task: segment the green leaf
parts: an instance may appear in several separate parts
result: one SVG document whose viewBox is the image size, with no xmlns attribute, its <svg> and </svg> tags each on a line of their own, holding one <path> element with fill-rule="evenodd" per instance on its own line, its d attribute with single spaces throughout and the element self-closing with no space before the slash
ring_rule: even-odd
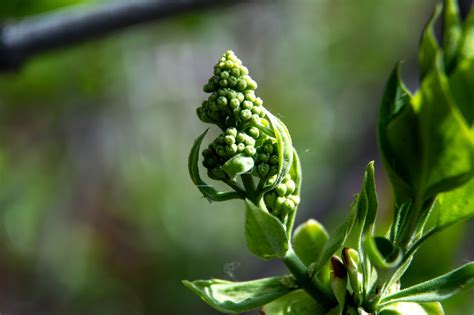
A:
<svg viewBox="0 0 474 315">
<path fill-rule="evenodd" d="M 417 134 L 416 125 L 416 117 L 413 109 L 410 103 L 411 99 L 411 95 L 400 79 L 400 64 L 397 64 L 393 70 L 386 84 L 383 98 L 381 104 L 378 123 L 377 137 L 379 149 L 381 153 L 382 160 L 389 176 L 393 187 L 396 199 L 396 203 L 401 204 L 411 199 L 413 194 L 410 176 L 419 146 L 417 137 L 412 136 Z"/>
<path fill-rule="evenodd" d="M 208 280 L 199 280 L 191 282 L 183 280 L 183 284 L 194 292 L 203 300 L 212 307 L 221 312 L 230 313 L 237 313 L 249 311 L 255 309 L 272 301 L 286 294 L 293 290 L 283 284 L 280 277 L 271 277 L 252 281 L 242 282 L 235 282 L 216 279 Z"/>
<path fill-rule="evenodd" d="M 222 167 L 222 168 L 231 179 L 233 179 L 238 175 L 240 175 L 249 172 L 254 166 L 254 162 L 253 158 L 246 156 L 242 154 L 238 154 L 226 161 Z"/>
<path fill-rule="evenodd" d="M 442 9 L 441 3 L 437 3 L 434 11 L 431 17 L 427 23 L 421 38 L 418 59 L 419 59 L 420 75 L 420 81 L 422 81 L 425 77 L 432 69 L 436 59 L 437 54 L 439 50 L 439 46 L 434 33 L 434 25 L 440 14 Z"/>
<path fill-rule="evenodd" d="M 432 302 L 441 301 L 452 296 L 462 289 L 467 289 L 474 285 L 474 262 L 472 262 L 446 274 L 422 283 L 383 297 L 380 303 L 381 306 L 400 302 Z"/>
<path fill-rule="evenodd" d="M 281 258 L 285 255 L 289 247 L 289 243 L 284 225 L 275 217 L 266 210 L 263 201 L 257 206 L 246 198 L 246 203 L 247 207 L 246 212 L 245 230 L 247 245 L 251 252 L 262 259 Z"/>
<path fill-rule="evenodd" d="M 366 195 L 367 205 L 367 213 L 364 225 L 364 233 L 372 234 L 376 217 L 378 207 L 377 192 L 376 193 L 375 179 L 374 162 L 372 161 L 367 165 L 363 180 L 363 185 L 362 194 Z"/>
<path fill-rule="evenodd" d="M 459 14 L 459 10 L 457 4 L 457 0 L 444 0 L 444 12 L 443 17 L 444 25 L 443 34 L 443 43 L 445 66 L 448 73 L 455 67 L 457 59 L 459 49 L 461 45 L 462 35 L 462 30 L 461 19 Z"/>
<path fill-rule="evenodd" d="M 416 188 L 424 197 L 423 201 L 433 197 L 438 193 L 451 190 L 463 184 L 472 177 L 474 165 L 474 146 L 468 126 L 455 106 L 451 97 L 446 76 L 442 72 L 438 62 L 436 67 L 423 81 L 419 92 L 412 102 L 419 117 L 419 128 L 422 154 L 420 158 L 421 162 Z"/>
<path fill-rule="evenodd" d="M 406 225 L 406 223 L 409 213 L 409 211 L 411 207 L 411 201 L 408 201 L 395 208 L 395 212 L 394 216 L 393 221 L 390 228 L 390 241 L 395 242 L 399 239 L 400 234 L 402 227 Z"/>
<path fill-rule="evenodd" d="M 296 228 L 293 239 L 293 248 L 297 255 L 303 262 L 307 266 L 318 259 L 329 237 L 327 232 L 323 225 L 314 219 L 310 219 Z"/>
<path fill-rule="evenodd" d="M 297 290 L 283 296 L 264 306 L 260 313 L 263 315 L 306 315 L 323 314 L 325 309 L 318 305 L 316 301 L 303 290 Z"/>
<path fill-rule="evenodd" d="M 383 315 L 439 315 L 443 315 L 445 314 L 441 304 L 439 302 L 425 303 L 418 303 L 403 302 L 394 304 L 388 306 L 378 313 L 376 314 Z"/>
<path fill-rule="evenodd" d="M 302 173 L 300 161 L 297 152 L 293 147 L 293 158 L 291 167 L 289 173 L 292 179 L 295 183 L 295 189 L 293 195 L 299 196 L 301 187 L 302 179 Z M 296 214 L 296 210 L 292 211 L 288 214 L 288 218 L 285 223 L 287 231 L 288 238 L 291 239 L 291 235 Z"/>
<path fill-rule="evenodd" d="M 208 128 L 196 139 L 192 147 L 188 160 L 188 168 L 191 178 L 193 182 L 203 195 L 210 201 L 222 201 L 234 199 L 244 199 L 245 197 L 236 192 L 219 192 L 213 187 L 201 179 L 199 172 L 199 162 L 200 146 L 204 138 L 208 131 Z"/>
<path fill-rule="evenodd" d="M 378 205 L 377 195 L 375 186 L 374 167 L 374 163 L 372 160 L 367 166 L 363 178 L 362 187 L 361 191 L 359 195 L 357 206 L 357 215 L 355 225 L 355 231 L 357 231 L 356 239 L 361 240 L 363 234 L 372 234 L 376 216 Z"/>
<path fill-rule="evenodd" d="M 330 236 L 324 247 L 318 260 L 313 270 L 315 276 L 319 273 L 324 265 L 328 262 L 331 257 L 343 247 L 346 241 L 354 226 L 357 214 L 357 208 L 359 195 L 356 195 L 354 200 L 350 207 L 349 213 L 343 222 L 339 225 L 334 234 Z"/>
<path fill-rule="evenodd" d="M 292 165 L 292 161 L 294 152 L 290 135 L 288 130 L 286 126 L 276 117 L 267 110 L 265 110 L 265 113 L 270 122 L 272 129 L 273 129 L 278 146 L 278 155 L 279 159 L 278 168 L 277 178 L 275 181 L 271 181 L 271 184 L 267 184 L 263 189 L 265 192 L 275 188 L 284 178 L 288 173 Z"/>
<path fill-rule="evenodd" d="M 461 61 L 455 70 L 449 78 L 449 83 L 452 94 L 455 102 L 467 123 L 471 128 L 472 131 L 474 120 L 474 58 L 470 59 Z"/>
<path fill-rule="evenodd" d="M 438 232 L 456 223 L 464 221 L 474 217 L 474 179 L 471 179 L 468 183 L 452 191 L 438 195 L 437 202 L 435 205 L 436 213 L 438 213 L 437 222 L 435 228 Z"/>
<path fill-rule="evenodd" d="M 292 165 L 289 172 L 293 181 L 295 182 L 295 191 L 292 193 L 295 195 L 299 195 L 300 193 L 301 186 L 302 182 L 302 172 L 300 160 L 298 155 L 295 149 L 293 147 L 293 158 Z"/>
<path fill-rule="evenodd" d="M 387 269 L 396 267 L 401 262 L 403 254 L 401 248 L 391 243 L 388 239 L 381 237 L 369 237 L 364 240 L 364 249 L 368 256 L 372 264 L 379 268 Z"/>
<path fill-rule="evenodd" d="M 460 50 L 459 55 L 460 60 L 470 59 L 474 58 L 474 10 L 472 7 L 465 21 L 464 26 L 464 34 Z"/>
</svg>

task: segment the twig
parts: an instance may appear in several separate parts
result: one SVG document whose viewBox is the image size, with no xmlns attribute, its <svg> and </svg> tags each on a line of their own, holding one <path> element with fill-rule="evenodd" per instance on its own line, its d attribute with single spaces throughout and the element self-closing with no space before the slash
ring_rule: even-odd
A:
<svg viewBox="0 0 474 315">
<path fill-rule="evenodd" d="M 26 61 L 37 54 L 86 41 L 134 25 L 155 20 L 159 20 L 191 12 L 215 7 L 231 5 L 250 1 L 227 0 L 142 0 L 132 2 L 128 1 L 117 3 L 102 5 L 76 7 L 58 11 L 53 13 L 26 18 L 22 20 L 7 23 L 1 26 L 0 41 L 0 72 L 18 69 Z"/>
</svg>

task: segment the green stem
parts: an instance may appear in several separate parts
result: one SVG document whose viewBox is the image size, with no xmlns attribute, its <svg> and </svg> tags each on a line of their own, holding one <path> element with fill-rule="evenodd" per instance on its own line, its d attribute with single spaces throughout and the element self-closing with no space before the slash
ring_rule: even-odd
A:
<svg viewBox="0 0 474 315">
<path fill-rule="evenodd" d="M 283 259 L 284 263 L 293 275 L 301 288 L 302 288 L 320 304 L 327 311 L 333 308 L 337 305 L 337 301 L 334 296 L 326 292 L 321 288 L 316 286 L 311 280 L 307 272 L 307 268 L 298 256 L 297 256 L 292 247 L 290 247 L 287 252 Z"/>
<path fill-rule="evenodd" d="M 224 182 L 237 192 L 242 198 L 243 199 L 245 199 L 246 195 L 246 194 L 245 190 L 240 187 L 236 182 L 229 180 L 228 180 Z"/>
<path fill-rule="evenodd" d="M 258 199 L 256 195 L 255 184 L 254 182 L 251 174 L 243 174 L 241 176 L 243 184 L 247 193 L 247 195 L 250 200 L 256 204 L 258 204 Z"/>
</svg>

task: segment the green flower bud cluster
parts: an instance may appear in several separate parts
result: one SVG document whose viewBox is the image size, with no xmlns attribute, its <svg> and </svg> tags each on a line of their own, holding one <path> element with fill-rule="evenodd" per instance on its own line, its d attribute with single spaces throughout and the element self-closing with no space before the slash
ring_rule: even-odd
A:
<svg viewBox="0 0 474 315">
<path fill-rule="evenodd" d="M 215 124 L 224 131 L 202 152 L 203 158 L 203 166 L 208 170 L 208 175 L 211 179 L 220 180 L 228 183 L 232 182 L 233 188 L 238 184 L 228 171 L 227 161 L 239 163 L 237 156 L 251 157 L 255 164 L 244 174 L 250 174 L 260 183 L 253 188 L 250 188 L 252 196 L 263 196 L 268 210 L 283 221 L 287 215 L 295 210 L 299 203 L 295 181 L 288 173 L 283 181 L 269 191 L 262 190 L 277 181 L 280 169 L 279 144 L 275 136 L 271 134 L 272 127 L 261 98 L 255 95 L 257 84 L 249 75 L 249 71 L 235 55 L 232 51 L 228 51 L 220 58 L 219 62 L 215 65 L 213 75 L 204 87 L 204 91 L 211 94 L 197 110 L 197 115 L 202 121 Z M 247 180 L 245 190 L 250 186 Z M 255 187 L 261 191 L 253 191 Z"/>
<path fill-rule="evenodd" d="M 278 152 L 278 145 L 275 139 L 270 137 L 266 137 L 266 138 L 257 149 L 257 153 L 255 157 L 255 164 L 254 175 L 262 179 L 265 179 L 275 175 L 278 173 L 278 165 L 279 161 Z"/>
<path fill-rule="evenodd" d="M 283 180 L 276 188 L 268 192 L 264 196 L 264 201 L 269 211 L 274 215 L 282 219 L 282 220 L 290 213 L 294 211 L 300 202 L 300 197 L 296 194 L 296 184 L 288 173 Z"/>
<path fill-rule="evenodd" d="M 202 103 L 202 106 L 197 109 L 197 115 L 203 122 L 214 123 L 221 127 L 227 127 L 250 122 L 254 124 L 260 123 L 268 126 L 268 122 L 261 122 L 265 114 L 263 107 L 263 102 L 261 98 L 256 97 L 254 90 L 257 88 L 257 84 L 249 75 L 249 71 L 235 55 L 232 51 L 227 51 L 214 68 L 214 74 L 209 80 L 203 89 L 206 93 L 211 93 L 208 99 Z"/>
<path fill-rule="evenodd" d="M 254 157 L 258 151 L 255 149 L 256 141 L 259 137 L 260 133 L 258 129 L 252 126 L 247 132 L 239 131 L 234 127 L 228 128 L 215 139 L 202 153 L 204 159 L 202 165 L 208 169 L 208 176 L 213 179 L 220 180 L 225 180 L 229 178 L 222 169 L 222 166 L 231 158 L 238 154 L 242 154 L 249 157 Z"/>
</svg>

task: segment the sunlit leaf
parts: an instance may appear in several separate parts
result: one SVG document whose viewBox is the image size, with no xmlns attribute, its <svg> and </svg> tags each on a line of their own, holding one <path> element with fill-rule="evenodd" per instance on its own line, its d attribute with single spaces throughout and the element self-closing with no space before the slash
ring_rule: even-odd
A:
<svg viewBox="0 0 474 315">
<path fill-rule="evenodd" d="M 388 239 L 381 237 L 367 237 L 364 242 L 364 249 L 373 265 L 379 268 L 387 269 L 396 267 L 400 263 L 402 259 L 402 250 L 398 247 L 391 243 Z"/>
<path fill-rule="evenodd" d="M 294 153 L 291 138 L 288 130 L 286 126 L 279 119 L 269 112 L 270 111 L 265 110 L 266 115 L 269 120 L 277 141 L 278 147 L 278 155 L 279 159 L 278 168 L 277 179 L 264 187 L 264 191 L 268 191 L 276 187 L 284 178 L 288 173 L 292 165 L 292 161 Z"/>
<path fill-rule="evenodd" d="M 286 254 L 289 246 L 285 226 L 274 216 L 265 209 L 263 202 L 258 206 L 246 199 L 246 213 L 245 230 L 247 245 L 250 251 L 257 256 L 263 259 L 267 259 L 279 257 L 280 258 Z"/>
<path fill-rule="evenodd" d="M 325 244 L 329 237 L 327 232 L 323 225 L 314 219 L 310 219 L 297 227 L 294 234 L 293 241 L 293 246 L 294 250 L 298 256 L 303 262 L 307 266 L 318 259 Z"/>
<path fill-rule="evenodd" d="M 413 194 L 411 184 L 412 180 L 410 174 L 413 173 L 414 157 L 418 152 L 418 139 L 412 135 L 416 135 L 416 117 L 413 109 L 410 103 L 411 99 L 411 95 L 400 79 L 400 63 L 393 70 L 386 84 L 383 98 L 381 104 L 378 123 L 378 144 L 384 165 L 390 178 L 395 194 L 398 203 L 401 204 L 411 199 Z"/>
<path fill-rule="evenodd" d="M 452 94 L 455 102 L 457 106 L 461 112 L 464 118 L 472 130 L 474 119 L 474 57 L 473 59 L 465 60 L 461 61 L 455 70 L 449 78 L 449 83 Z"/>
<path fill-rule="evenodd" d="M 436 210 L 435 213 L 438 213 L 438 218 L 436 224 L 435 229 L 439 231 L 444 229 L 456 223 L 461 222 L 474 217 L 474 179 L 471 179 L 468 183 L 452 191 L 438 195 L 437 202 L 435 205 Z"/>
<path fill-rule="evenodd" d="M 250 157 L 246 156 L 242 154 L 238 154 L 226 161 L 222 167 L 222 168 L 227 175 L 232 179 L 233 179 L 238 175 L 240 175 L 249 172 L 254 166 L 254 159 Z"/>
<path fill-rule="evenodd" d="M 293 290 L 283 284 L 280 277 L 271 277 L 252 281 L 242 282 L 234 282 L 216 279 L 209 280 L 183 281 L 183 284 L 199 296 L 203 300 L 212 307 L 221 312 L 230 313 L 237 313 L 249 311 L 260 307 L 286 294 Z"/>
<path fill-rule="evenodd" d="M 200 146 L 204 138 L 208 131 L 208 128 L 196 139 L 192 147 L 188 160 L 188 168 L 191 178 L 193 182 L 200 191 L 208 200 L 213 201 L 223 201 L 233 199 L 242 199 L 245 197 L 240 195 L 236 192 L 219 192 L 213 187 L 201 179 L 199 172 L 199 162 Z"/>
<path fill-rule="evenodd" d="M 318 305 L 316 301 L 303 290 L 297 290 L 283 296 L 264 306 L 260 313 L 263 315 L 306 315 L 323 314 L 324 310 L 325 309 Z"/>
<path fill-rule="evenodd" d="M 400 302 L 400 303 L 393 304 L 388 306 L 381 311 L 376 314 L 383 315 L 441 315 L 445 314 L 441 304 L 439 302 L 425 303 Z"/>
<path fill-rule="evenodd" d="M 419 126 L 421 153 L 416 190 L 423 195 L 425 200 L 441 192 L 453 189 L 463 184 L 472 177 L 473 169 L 474 146 L 468 126 L 459 111 L 454 104 L 449 92 L 449 88 L 446 76 L 442 72 L 438 62 L 438 66 L 423 81 L 419 92 L 413 102 L 419 118 Z"/>
<path fill-rule="evenodd" d="M 386 296 L 382 298 L 380 305 L 384 305 L 401 302 L 435 302 L 444 300 L 452 296 L 461 290 L 471 288 L 474 284 L 474 262 L 472 262 L 446 274 L 433 279 Z"/>
<path fill-rule="evenodd" d="M 334 233 L 330 236 L 323 249 L 319 258 L 316 263 L 314 270 L 316 276 L 322 268 L 329 260 L 332 256 L 342 248 L 352 230 L 353 229 L 357 214 L 358 195 L 356 195 L 355 199 L 351 205 L 349 212 L 347 216 L 344 220 L 338 227 Z"/>
<path fill-rule="evenodd" d="M 443 39 L 443 45 L 445 65 L 446 69 L 448 73 L 454 68 L 456 63 L 459 49 L 461 45 L 462 35 L 462 29 L 461 20 L 459 15 L 459 11 L 456 0 L 445 0 L 444 3 L 443 22 L 444 20 Z"/>
<path fill-rule="evenodd" d="M 437 3 L 434 11 L 431 17 L 427 23 L 423 32 L 420 43 L 418 59 L 419 59 L 420 75 L 420 80 L 423 80 L 427 74 L 431 71 L 432 68 L 439 50 L 439 45 L 436 39 L 434 32 L 434 25 L 441 12 L 442 8 L 441 3 Z"/>
</svg>

